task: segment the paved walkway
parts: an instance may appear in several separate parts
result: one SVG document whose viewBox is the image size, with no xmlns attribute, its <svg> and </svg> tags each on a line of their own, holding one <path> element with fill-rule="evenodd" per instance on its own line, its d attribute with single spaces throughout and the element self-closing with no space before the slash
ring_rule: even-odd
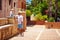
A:
<svg viewBox="0 0 60 40">
<path fill-rule="evenodd" d="M 19 35 L 16 36 L 8 40 L 60 40 L 60 32 L 59 34 L 60 30 L 56 29 L 46 29 L 44 25 L 33 25 L 35 26 L 27 27 L 26 33 L 25 31 L 24 33 L 24 37 L 22 37 Z M 58 31 L 57 32 L 57 30 L 58 30 Z"/>
</svg>

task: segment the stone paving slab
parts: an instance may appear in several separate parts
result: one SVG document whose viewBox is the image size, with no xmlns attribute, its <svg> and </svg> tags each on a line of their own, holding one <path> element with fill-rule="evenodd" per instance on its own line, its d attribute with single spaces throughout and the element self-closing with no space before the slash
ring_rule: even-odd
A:
<svg viewBox="0 0 60 40">
<path fill-rule="evenodd" d="M 60 29 L 57 29 L 59 33 L 60 33 Z"/>
<path fill-rule="evenodd" d="M 34 25 L 36 26 L 31 27 L 27 27 L 27 29 L 25 33 L 23 34 L 25 34 L 24 37 L 22 37 L 19 35 L 16 36 L 8 40 L 36 40 L 37 36 L 44 27 L 45 26 Z"/>
<path fill-rule="evenodd" d="M 60 40 L 60 36 L 56 33 L 56 29 L 46 29 L 46 31 L 45 29 L 39 38 L 39 40 Z"/>
<path fill-rule="evenodd" d="M 44 25 L 35 25 L 31 27 L 27 27 L 27 29 L 26 32 L 24 32 L 25 35 L 24 35 L 24 37 L 21 37 L 20 35 L 18 35 L 8 40 L 60 40 L 60 36 L 59 35 L 60 34 L 60 29 L 46 29 Z M 40 36 L 39 36 L 40 33 Z M 57 31 L 59 31 L 57 32 Z M 44 30 L 43 29 L 44 29 Z M 43 30 L 43 31 L 42 30 Z M 41 32 L 42 31 L 42 32 Z M 58 33 L 59 32 L 59 33 Z"/>
</svg>

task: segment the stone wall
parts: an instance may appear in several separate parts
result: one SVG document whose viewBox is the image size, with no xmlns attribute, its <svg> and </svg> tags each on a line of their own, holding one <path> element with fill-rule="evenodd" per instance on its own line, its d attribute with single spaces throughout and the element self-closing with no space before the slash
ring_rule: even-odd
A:
<svg viewBox="0 0 60 40">
<path fill-rule="evenodd" d="M 9 6 L 9 0 L 2 0 L 2 10 L 0 10 L 0 19 L 1 17 L 5 17 L 9 16 L 10 9 L 13 8 L 14 10 L 14 14 L 17 14 L 19 8 L 24 9 L 25 11 L 26 7 L 26 0 L 22 1 L 23 0 L 12 0 L 11 4 Z"/>
</svg>

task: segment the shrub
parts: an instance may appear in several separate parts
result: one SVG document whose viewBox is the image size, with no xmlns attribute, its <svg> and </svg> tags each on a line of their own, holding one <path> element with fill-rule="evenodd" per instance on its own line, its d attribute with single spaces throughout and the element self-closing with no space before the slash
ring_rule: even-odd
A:
<svg viewBox="0 0 60 40">
<path fill-rule="evenodd" d="M 27 18 L 29 16 L 31 16 L 31 11 L 30 10 L 26 10 L 26 14 Z"/>
<path fill-rule="evenodd" d="M 43 19 L 46 20 L 48 19 L 48 16 L 47 15 L 43 15 Z"/>
<path fill-rule="evenodd" d="M 42 15 L 40 14 L 36 14 L 35 17 L 36 20 L 42 20 L 39 18 L 42 18 Z"/>
<path fill-rule="evenodd" d="M 52 17 L 51 16 L 48 20 L 48 22 L 55 22 L 54 18 Z"/>
<path fill-rule="evenodd" d="M 40 13 L 36 15 L 35 18 L 37 20 L 47 20 L 48 19 L 47 15 L 43 15 Z"/>
</svg>

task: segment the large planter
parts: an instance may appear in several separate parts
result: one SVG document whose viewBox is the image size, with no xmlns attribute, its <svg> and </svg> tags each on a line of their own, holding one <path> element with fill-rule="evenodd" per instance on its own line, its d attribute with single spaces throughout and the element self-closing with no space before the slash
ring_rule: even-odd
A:
<svg viewBox="0 0 60 40">
<path fill-rule="evenodd" d="M 45 21 L 41 21 L 43 20 L 39 21 L 27 21 L 27 25 L 44 25 L 45 23 Z"/>
<path fill-rule="evenodd" d="M 27 25 L 35 25 L 36 23 L 36 21 L 27 21 Z"/>
<path fill-rule="evenodd" d="M 51 28 L 56 29 L 60 29 L 60 22 L 46 22 L 45 24 L 46 28 Z"/>
<path fill-rule="evenodd" d="M 45 21 L 41 20 L 40 21 L 36 21 L 36 25 L 44 25 Z"/>
</svg>

